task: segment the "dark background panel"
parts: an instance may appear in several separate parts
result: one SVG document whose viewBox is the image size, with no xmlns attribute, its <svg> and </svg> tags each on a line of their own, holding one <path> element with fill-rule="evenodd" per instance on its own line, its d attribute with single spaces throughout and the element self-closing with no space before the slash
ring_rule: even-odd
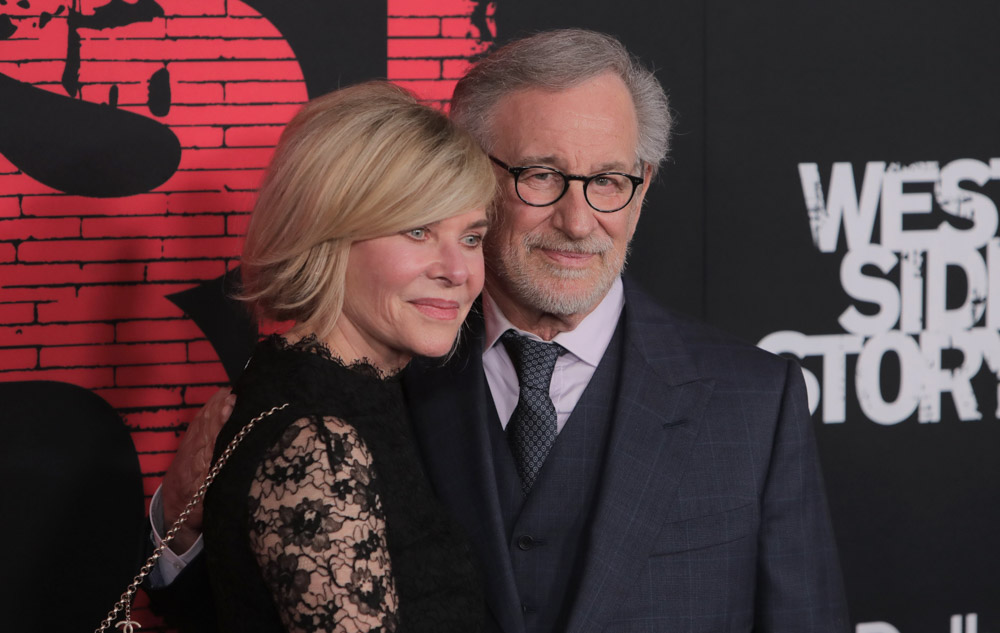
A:
<svg viewBox="0 0 1000 633">
<path fill-rule="evenodd" d="M 635 55 L 656 71 L 656 75 L 667 89 L 676 118 L 670 158 L 648 194 L 629 260 L 629 270 L 644 286 L 665 304 L 692 315 L 703 315 L 703 168 L 704 153 L 703 82 L 704 12 L 702 3 L 694 0 L 665 3 L 630 0 L 616 3 L 612 11 L 606 3 L 562 0 L 540 3 L 523 0 L 506 0 L 497 3 L 496 17 L 498 40 L 502 43 L 521 35 L 552 28 L 581 27 L 606 32 L 619 37 Z"/>
<path fill-rule="evenodd" d="M 375 78 L 385 78 L 386 71 L 387 0 L 365 1 L 361 2 L 346 0 L 296 0 L 292 2 L 277 0 L 246 0 L 247 4 L 259 12 L 277 28 L 288 42 L 300 64 L 310 99 L 340 87 Z"/>
<path fill-rule="evenodd" d="M 0 445 L 0 507 L 4 507 L 4 519 L 0 524 L 0 540 L 6 544 L 0 562 L 0 607 L 4 612 L 3 631 L 33 631 L 41 626 L 56 631 L 91 631 L 100 622 L 134 576 L 146 553 L 141 465 L 128 429 L 116 411 L 101 397 L 84 388 L 62 382 L 32 381 L 28 382 L 0 382 L 0 401 L 4 402 L 0 426 L 5 436 Z M 54 580 L 71 560 L 72 580 Z"/>
<path fill-rule="evenodd" d="M 813 248 L 797 168 L 799 162 L 818 162 L 825 186 L 834 161 L 848 161 L 862 170 L 866 161 L 911 162 L 933 160 L 944 164 L 956 158 L 988 159 L 998 154 L 1000 89 L 993 77 L 1000 64 L 1000 9 L 995 2 L 968 0 L 947 5 L 927 0 L 906 3 L 854 1 L 810 4 L 807 11 L 797 2 L 740 3 L 711 1 L 707 21 L 707 229 L 706 316 L 714 323 L 754 341 L 769 332 L 785 328 L 819 332 L 839 331 L 835 320 L 850 299 L 839 291 L 839 258 Z M 733 306 L 756 306 L 752 311 L 734 310 Z"/>
<path fill-rule="evenodd" d="M 820 335 L 844 332 L 836 319 L 852 302 L 840 282 L 840 265 L 847 248 L 842 239 L 837 253 L 822 253 L 813 246 L 797 165 L 803 162 L 818 163 L 825 190 L 834 161 L 852 162 L 859 190 L 866 161 L 910 163 L 971 158 L 986 162 L 1000 151 L 1000 87 L 992 78 L 1000 60 L 1000 10 L 995 3 L 971 0 L 946 5 L 925 0 L 906 3 L 882 1 L 814 4 L 709 2 L 706 19 L 706 174 L 705 300 L 707 320 L 752 342 L 780 329 Z M 1000 517 L 1000 463 L 996 458 L 1000 429 L 995 418 L 997 377 L 984 368 L 973 383 L 983 421 L 959 421 L 950 395 L 943 396 L 940 422 L 921 425 L 915 416 L 887 427 L 868 420 L 857 403 L 853 360 L 849 359 L 845 377 L 848 391 L 845 423 L 816 425 L 854 622 L 887 621 L 900 631 L 947 631 L 952 614 L 978 613 L 980 633 L 1000 628 L 1000 578 L 1000 549 L 994 536 Z M 882 384 L 888 398 L 899 381 L 898 362 L 891 354 L 882 369 Z M 803 363 L 820 376 L 824 368 L 817 357 Z M 994 187 L 983 191 L 998 201 Z"/>
</svg>

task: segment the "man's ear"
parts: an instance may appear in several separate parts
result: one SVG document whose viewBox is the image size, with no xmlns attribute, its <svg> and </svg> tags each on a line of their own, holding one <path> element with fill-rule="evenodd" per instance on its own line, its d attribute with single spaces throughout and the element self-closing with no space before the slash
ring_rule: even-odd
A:
<svg viewBox="0 0 1000 633">
<path fill-rule="evenodd" d="M 645 196 L 652 183 L 653 170 L 652 166 L 644 163 L 643 166 L 643 173 L 644 183 L 642 184 L 637 196 L 638 200 L 634 201 L 635 206 L 631 220 L 631 225 L 629 229 L 629 239 L 631 240 L 637 225 L 643 206 Z"/>
<path fill-rule="evenodd" d="M 643 176 L 644 180 L 643 187 L 643 193 L 648 190 L 651 186 L 653 178 L 653 166 L 648 164 L 643 163 Z"/>
<path fill-rule="evenodd" d="M 643 163 L 643 172 L 642 174 L 644 181 L 638 193 L 639 203 L 639 207 L 641 208 L 643 202 L 646 194 L 652 185 L 653 175 L 653 166 Z"/>
</svg>

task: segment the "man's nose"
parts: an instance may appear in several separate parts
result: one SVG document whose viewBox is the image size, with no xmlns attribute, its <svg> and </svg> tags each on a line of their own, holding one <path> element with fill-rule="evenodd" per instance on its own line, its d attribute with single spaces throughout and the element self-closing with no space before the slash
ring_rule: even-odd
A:
<svg viewBox="0 0 1000 633">
<path fill-rule="evenodd" d="M 596 225 L 595 211 L 587 202 L 584 192 L 583 182 L 577 181 L 571 181 L 568 189 L 562 198 L 555 203 L 551 222 L 554 227 L 573 239 L 581 239 L 591 235 Z"/>
</svg>

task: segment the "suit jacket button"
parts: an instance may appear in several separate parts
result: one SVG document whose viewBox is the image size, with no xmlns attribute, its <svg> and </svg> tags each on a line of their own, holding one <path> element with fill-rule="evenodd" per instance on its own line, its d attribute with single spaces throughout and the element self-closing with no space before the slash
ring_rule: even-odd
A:
<svg viewBox="0 0 1000 633">
<path fill-rule="evenodd" d="M 534 547 L 535 543 L 534 539 L 529 535 L 523 535 L 517 538 L 517 544 L 518 548 L 524 551 L 528 551 Z"/>
</svg>

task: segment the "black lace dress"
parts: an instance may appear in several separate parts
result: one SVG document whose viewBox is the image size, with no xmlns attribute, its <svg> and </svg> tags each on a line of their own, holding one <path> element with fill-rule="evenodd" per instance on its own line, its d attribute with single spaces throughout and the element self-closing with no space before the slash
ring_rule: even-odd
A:
<svg viewBox="0 0 1000 633">
<path fill-rule="evenodd" d="M 221 629 L 234 632 L 289 631 L 471 632 L 481 630 L 485 609 L 482 586 L 468 543 L 434 496 L 422 466 L 406 414 L 397 377 L 381 378 L 375 368 L 366 364 L 345 367 L 313 338 L 290 345 L 275 335 L 260 344 L 238 384 L 236 409 L 218 437 L 216 456 L 247 421 L 274 406 L 289 402 L 291 406 L 257 423 L 230 458 L 207 494 L 204 523 L 207 563 Z"/>
</svg>

